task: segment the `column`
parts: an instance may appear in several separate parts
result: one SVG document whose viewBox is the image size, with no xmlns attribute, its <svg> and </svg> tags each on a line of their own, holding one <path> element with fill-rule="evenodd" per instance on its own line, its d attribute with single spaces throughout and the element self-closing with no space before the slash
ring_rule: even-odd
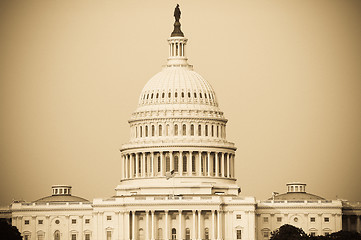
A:
<svg viewBox="0 0 361 240">
<path fill-rule="evenodd" d="M 129 178 L 129 171 L 128 166 L 129 156 L 130 155 L 126 154 L 125 169 L 125 177 L 126 179 Z"/>
<path fill-rule="evenodd" d="M 178 235 L 178 239 L 182 239 L 182 210 L 179 210 L 179 224 Z"/>
<path fill-rule="evenodd" d="M 173 151 L 168 152 L 170 153 L 170 171 L 174 170 L 174 162 Z"/>
<path fill-rule="evenodd" d="M 346 215 L 347 217 L 347 231 L 351 231 L 351 218 L 350 220 L 351 216 L 350 215 Z"/>
<path fill-rule="evenodd" d="M 221 210 L 218 210 L 217 213 L 217 229 L 218 237 L 217 237 L 219 240 L 222 239 L 222 234 L 221 219 Z"/>
<path fill-rule="evenodd" d="M 135 153 L 135 177 L 136 177 L 140 176 L 138 175 L 139 169 L 139 154 L 137 153 Z"/>
<path fill-rule="evenodd" d="M 155 220 L 154 222 L 155 211 L 153 210 L 151 210 L 151 221 L 152 219 L 151 224 L 151 240 L 154 240 L 155 239 L 154 236 Z"/>
<path fill-rule="evenodd" d="M 149 240 L 149 210 L 144 211 L 146 212 L 146 220 L 145 235 L 145 240 Z"/>
<path fill-rule="evenodd" d="M 208 150 L 207 155 L 207 164 L 208 162 L 207 167 L 207 176 L 210 176 L 210 153 Z"/>
<path fill-rule="evenodd" d="M 135 211 L 132 211 L 132 227 L 131 225 L 132 231 L 132 240 L 135 240 Z"/>
<path fill-rule="evenodd" d="M 232 156 L 231 160 L 232 164 L 231 163 L 232 167 L 231 172 L 232 175 L 231 175 L 234 179 L 235 175 L 235 171 L 234 173 L 235 166 L 234 163 L 235 165 L 234 159 L 235 161 L 235 156 L 233 153 Z"/>
<path fill-rule="evenodd" d="M 212 224 L 211 235 L 211 239 L 215 239 L 215 210 L 211 210 L 212 212 Z"/>
<path fill-rule="evenodd" d="M 356 215 L 357 219 L 357 223 L 356 228 L 357 226 L 356 231 L 359 232 L 361 231 L 360 226 L 360 215 Z"/>
<path fill-rule="evenodd" d="M 201 166 L 202 162 L 201 160 L 202 154 L 202 152 L 200 151 L 198 152 L 199 156 L 199 158 L 198 162 L 199 160 L 198 165 L 198 176 L 201 176 L 202 174 L 202 164 Z"/>
<path fill-rule="evenodd" d="M 229 179 L 230 175 L 230 153 L 227 153 L 227 176 Z"/>
<path fill-rule="evenodd" d="M 189 159 L 187 163 L 188 165 L 187 169 L 188 168 L 187 170 L 188 174 L 188 176 L 191 176 L 192 174 L 192 160 L 193 156 L 192 155 L 192 151 L 189 151 Z"/>
<path fill-rule="evenodd" d="M 122 234 L 124 231 L 124 224 L 123 217 L 124 213 L 123 211 L 119 211 L 118 214 L 118 239 L 120 239 L 118 240 L 123 239 Z"/>
<path fill-rule="evenodd" d="M 225 170 L 224 159 L 224 155 L 225 155 L 222 151 L 221 156 L 222 156 L 221 159 L 221 177 L 225 177 L 224 174 L 224 170 L 225 172 L 224 168 Z"/>
<path fill-rule="evenodd" d="M 79 216 L 80 220 L 79 218 L 80 224 L 79 239 L 83 239 L 83 226 L 84 224 L 83 215 Z"/>
<path fill-rule="evenodd" d="M 163 153 L 164 152 L 160 152 L 160 165 L 161 163 L 160 170 L 161 176 L 164 176 L 164 168 L 165 170 L 164 166 Z"/>
<path fill-rule="evenodd" d="M 198 240 L 201 240 L 202 239 L 201 234 L 201 210 L 198 210 Z"/>
<path fill-rule="evenodd" d="M 179 153 L 179 159 L 178 163 L 179 165 L 178 169 L 179 171 L 179 175 L 182 176 L 183 174 L 183 163 L 182 165 L 183 161 L 183 153 L 181 150 Z"/>
<path fill-rule="evenodd" d="M 155 172 L 154 167 L 154 152 L 152 152 L 151 155 L 151 168 L 152 172 L 151 170 L 151 176 L 154 177 L 154 170 Z"/>
<path fill-rule="evenodd" d="M 133 154 L 130 154 L 130 170 L 129 177 L 132 178 L 134 177 L 134 167 Z"/>
<path fill-rule="evenodd" d="M 215 176 L 218 177 L 219 175 L 219 165 L 218 160 L 219 162 L 218 156 L 218 152 L 215 152 L 215 165 L 216 163 L 215 170 Z"/>
<path fill-rule="evenodd" d="M 124 229 L 125 231 L 123 235 L 124 238 L 122 239 L 129 240 L 130 238 L 130 216 L 129 211 L 125 211 L 125 216 L 123 220 L 124 220 L 124 224 L 125 228 Z"/>
<path fill-rule="evenodd" d="M 65 218 L 66 216 L 66 221 L 67 229 L 65 237 L 65 239 L 69 239 L 70 225 L 69 220 L 70 222 L 70 215 L 66 215 Z M 101 239 L 101 238 L 102 237 L 98 238 Z"/>
<path fill-rule="evenodd" d="M 192 210 L 193 216 L 193 220 L 192 235 L 192 239 L 195 240 L 196 240 L 196 210 Z"/>
<path fill-rule="evenodd" d="M 169 232 L 168 221 L 168 210 L 165 210 L 165 240 L 168 240 L 169 239 L 169 235 L 168 230 Z"/>
</svg>

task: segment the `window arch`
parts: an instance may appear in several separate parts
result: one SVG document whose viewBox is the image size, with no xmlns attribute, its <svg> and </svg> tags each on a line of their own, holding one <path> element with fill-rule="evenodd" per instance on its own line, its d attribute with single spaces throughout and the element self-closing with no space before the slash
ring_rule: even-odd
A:
<svg viewBox="0 0 361 240">
<path fill-rule="evenodd" d="M 179 160 L 178 156 L 175 156 L 174 159 L 174 171 L 177 172 L 179 171 L 179 167 L 178 169 L 179 165 Z"/>
<path fill-rule="evenodd" d="M 187 156 L 183 156 L 183 165 L 182 163 L 183 167 L 183 172 L 186 172 L 187 170 Z"/>
<path fill-rule="evenodd" d="M 186 124 L 183 124 L 182 131 L 182 135 L 185 136 L 186 136 L 186 131 L 187 127 L 186 129 Z"/>
<path fill-rule="evenodd" d="M 159 125 L 158 129 L 159 135 L 160 136 L 162 136 L 162 125 Z"/>
<path fill-rule="evenodd" d="M 174 126 L 174 135 L 177 136 L 178 134 L 178 126 L 176 123 Z"/>
<path fill-rule="evenodd" d="M 177 238 L 176 231 L 176 229 L 174 228 L 172 228 L 172 235 L 171 239 L 174 240 Z"/>
</svg>

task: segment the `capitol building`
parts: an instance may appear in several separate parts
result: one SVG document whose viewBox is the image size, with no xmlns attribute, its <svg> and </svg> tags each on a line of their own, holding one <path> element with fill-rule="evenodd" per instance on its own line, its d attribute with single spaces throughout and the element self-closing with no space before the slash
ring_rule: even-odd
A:
<svg viewBox="0 0 361 240">
<path fill-rule="evenodd" d="M 235 173 L 236 145 L 227 140 L 227 119 L 219 107 L 215 91 L 207 80 L 194 71 L 187 58 L 187 40 L 181 29 L 179 8 L 176 7 L 174 29 L 168 39 L 169 56 L 163 69 L 148 81 L 141 92 L 137 108 L 129 119 L 130 135 L 129 142 L 121 146 L 120 152 L 121 170 L 121 179 L 119 185 L 115 187 L 115 194 L 112 198 L 87 200 L 73 195 L 71 185 L 53 185 L 49 196 L 30 202 L 13 202 L 9 209 L 12 225 L 17 227 L 25 240 L 110 240 L 203 239 L 226 240 L 236 239 L 251 240 L 262 240 L 270 238 L 272 231 L 287 223 L 302 228 L 307 234 L 322 235 L 343 230 L 361 231 L 360 222 L 361 206 L 337 200 L 330 200 L 306 192 L 306 184 L 298 182 L 287 183 L 284 194 L 276 194 L 270 199 L 258 201 L 253 197 L 240 196 L 241 189 L 236 183 Z"/>
</svg>

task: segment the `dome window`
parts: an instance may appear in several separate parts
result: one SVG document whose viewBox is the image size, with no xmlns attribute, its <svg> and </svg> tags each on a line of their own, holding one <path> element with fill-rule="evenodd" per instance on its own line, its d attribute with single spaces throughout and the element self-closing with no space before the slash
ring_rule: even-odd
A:
<svg viewBox="0 0 361 240">
<path fill-rule="evenodd" d="M 176 99 L 178 95 L 176 91 L 175 93 L 175 97 Z"/>
<path fill-rule="evenodd" d="M 185 173 L 187 169 L 187 157 L 185 156 L 183 156 L 183 172 Z"/>
<path fill-rule="evenodd" d="M 194 94 L 194 98 L 197 98 L 197 95 L 195 91 Z"/>
<path fill-rule="evenodd" d="M 188 98 L 191 98 L 191 94 L 192 93 L 188 92 Z"/>
<path fill-rule="evenodd" d="M 156 135 L 155 134 L 155 127 L 156 126 L 152 125 L 152 136 Z"/>
<path fill-rule="evenodd" d="M 191 136 L 194 136 L 194 126 L 195 125 L 191 124 Z"/>
<path fill-rule="evenodd" d="M 204 95 L 207 100 L 207 93 L 204 94 Z"/>
<path fill-rule="evenodd" d="M 178 156 L 175 156 L 174 159 L 174 171 L 177 172 L 178 172 L 179 164 Z"/>
<path fill-rule="evenodd" d="M 184 98 L 184 92 L 181 93 L 182 98 Z"/>
<path fill-rule="evenodd" d="M 200 98 L 202 98 L 202 93 L 199 93 Z"/>
<path fill-rule="evenodd" d="M 208 125 L 205 125 L 205 136 L 208 136 Z"/>
<path fill-rule="evenodd" d="M 168 98 L 171 98 L 171 92 L 168 93 Z"/>
<path fill-rule="evenodd" d="M 186 129 L 186 124 L 183 124 L 183 127 L 182 131 L 183 129 L 182 133 L 184 133 L 181 135 L 186 136 L 186 132 L 187 128 Z"/>
<path fill-rule="evenodd" d="M 147 99 L 149 99 L 149 94 L 147 94 Z"/>
<path fill-rule="evenodd" d="M 153 92 L 151 95 L 151 99 L 153 99 Z"/>
<path fill-rule="evenodd" d="M 159 96 L 159 93 L 157 93 L 156 96 L 157 100 Z"/>
<path fill-rule="evenodd" d="M 145 129 L 145 137 L 148 137 L 148 126 L 146 124 Z"/>
<path fill-rule="evenodd" d="M 162 98 L 164 98 L 165 97 L 165 93 L 163 92 L 162 94 Z"/>
<path fill-rule="evenodd" d="M 169 125 L 167 123 L 166 128 L 166 136 L 169 136 Z"/>
<path fill-rule="evenodd" d="M 178 126 L 176 123 L 174 126 L 174 135 L 177 136 L 178 134 Z"/>
<path fill-rule="evenodd" d="M 198 136 L 201 136 L 201 132 L 202 132 L 200 123 L 198 126 Z"/>
<path fill-rule="evenodd" d="M 159 125 L 159 129 L 158 127 L 159 132 L 159 136 L 162 136 L 162 125 Z"/>
</svg>

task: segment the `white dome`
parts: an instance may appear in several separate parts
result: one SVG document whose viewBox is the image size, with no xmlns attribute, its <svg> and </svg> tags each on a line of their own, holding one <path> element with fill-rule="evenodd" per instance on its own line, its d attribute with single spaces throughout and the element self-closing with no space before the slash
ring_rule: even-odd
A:
<svg viewBox="0 0 361 240">
<path fill-rule="evenodd" d="M 215 92 L 209 83 L 197 73 L 192 70 L 190 66 L 186 67 L 170 67 L 166 66 L 162 71 L 158 73 L 149 80 L 143 89 L 140 96 L 138 107 L 142 108 L 142 106 L 170 104 L 187 104 L 206 105 L 218 108 Z"/>
</svg>

